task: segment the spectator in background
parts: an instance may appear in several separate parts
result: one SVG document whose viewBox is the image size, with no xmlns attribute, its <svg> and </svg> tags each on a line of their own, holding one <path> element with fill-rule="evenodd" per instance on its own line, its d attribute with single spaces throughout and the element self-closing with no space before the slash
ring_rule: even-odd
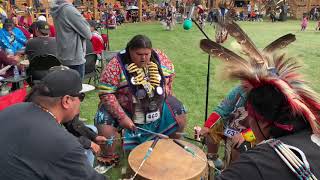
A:
<svg viewBox="0 0 320 180">
<path fill-rule="evenodd" d="M 256 17 L 257 19 L 256 15 L 256 11 L 251 11 L 250 16 L 250 20 L 252 21 L 256 21 Z"/>
<path fill-rule="evenodd" d="M 38 21 L 33 22 L 30 26 L 28 30 L 32 35 L 33 33 L 33 37 L 37 37 L 35 35 L 36 26 L 36 22 L 41 21 L 45 21 L 48 23 L 50 31 L 49 36 L 50 37 L 55 37 L 55 30 L 52 20 L 52 18 L 50 18 L 49 17 L 48 22 L 45 16 L 42 15 L 38 17 L 37 20 Z"/>
<path fill-rule="evenodd" d="M 105 1 L 105 0 L 98 0 L 98 8 L 101 12 L 104 7 Z"/>
<path fill-rule="evenodd" d="M 252 8 L 249 0 L 249 3 L 247 5 L 248 19 L 252 18 L 251 17 L 251 10 L 252 12 L 251 8 Z"/>
<path fill-rule="evenodd" d="M 36 26 L 36 22 L 38 21 L 36 21 L 34 22 L 30 25 L 28 29 L 29 33 L 33 34 L 33 37 L 37 37 L 35 35 Z"/>
<path fill-rule="evenodd" d="M 275 22 L 277 20 L 276 15 L 275 9 L 274 11 L 273 9 L 270 13 L 270 17 L 272 22 Z"/>
<path fill-rule="evenodd" d="M 56 29 L 57 52 L 57 56 L 62 62 L 62 64 L 78 71 L 82 79 L 84 77 L 85 69 L 85 64 L 86 40 L 88 39 L 90 40 L 92 36 L 88 22 L 87 22 L 76 8 L 72 4 L 74 0 L 57 0 L 53 3 L 53 7 L 51 9 L 51 14 L 53 18 L 54 25 Z"/>
<path fill-rule="evenodd" d="M 29 39 L 34 36 L 26 29 L 24 25 L 25 25 L 24 21 L 24 17 L 20 17 L 20 18 L 19 22 L 17 17 L 12 17 L 13 22 L 16 28 L 20 29 L 28 40 Z"/>
<path fill-rule="evenodd" d="M 51 54 L 56 56 L 57 48 L 57 46 L 56 41 L 54 37 L 49 37 L 50 29 L 48 23 L 45 21 L 38 21 L 34 24 L 36 24 L 35 34 L 35 38 L 28 40 L 27 44 L 26 45 L 26 49 L 25 51 L 27 56 L 29 60 L 32 60 L 34 56 L 38 55 Z"/>
<path fill-rule="evenodd" d="M 84 11 L 83 13 L 83 17 L 88 21 L 92 20 L 93 18 L 92 12 L 88 9 L 88 11 Z"/>
<path fill-rule="evenodd" d="M 24 51 L 24 47 L 26 43 L 27 40 L 25 36 L 21 30 L 15 27 L 13 22 L 12 19 L 6 19 L 2 29 L 0 31 L 0 44 L 1 48 L 5 50 L 8 54 L 12 55 L 16 54 L 21 51 Z"/>
<path fill-rule="evenodd" d="M 308 25 L 308 18 L 306 14 L 304 14 L 301 22 L 301 31 L 305 31 Z"/>
<path fill-rule="evenodd" d="M 37 20 L 38 21 L 46 21 L 48 23 L 50 31 L 49 36 L 50 37 L 55 37 L 55 33 L 56 35 L 55 30 L 53 23 L 53 21 L 51 17 L 47 19 L 46 18 L 46 17 L 42 15 L 38 17 Z"/>
<path fill-rule="evenodd" d="M 90 29 L 92 33 L 91 43 L 92 43 L 94 53 L 99 54 L 101 54 L 105 48 L 104 45 L 104 41 L 102 37 L 97 30 L 97 25 L 96 21 L 92 20 L 90 22 L 89 20 L 90 28 Z"/>
<path fill-rule="evenodd" d="M 1 22 L 0 22 L 2 25 L 7 17 L 8 17 L 6 12 L 5 9 L 5 5 L 3 1 L 1 0 L 0 1 L 0 16 Z M 0 27 L 1 29 L 2 27 L 3 26 Z"/>
<path fill-rule="evenodd" d="M 50 17 L 49 19 L 48 17 L 47 23 L 49 24 L 50 32 L 49 37 L 56 37 L 56 31 L 53 23 L 53 19 Z"/>
<path fill-rule="evenodd" d="M 117 24 L 116 19 L 116 15 L 115 11 L 110 11 L 110 13 L 108 17 L 107 26 L 107 28 L 116 29 Z"/>
</svg>

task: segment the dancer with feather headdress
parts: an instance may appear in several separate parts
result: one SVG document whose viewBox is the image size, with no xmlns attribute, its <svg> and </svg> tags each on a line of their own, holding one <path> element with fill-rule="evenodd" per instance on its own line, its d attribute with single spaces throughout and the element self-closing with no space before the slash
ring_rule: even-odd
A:
<svg viewBox="0 0 320 180">
<path fill-rule="evenodd" d="M 201 41 L 200 45 L 203 50 L 211 55 L 216 56 L 224 61 L 227 74 L 232 79 L 239 79 L 247 95 L 245 106 L 248 112 L 249 124 L 256 137 L 257 146 L 251 150 L 241 154 L 239 160 L 234 163 L 220 175 L 216 179 L 266 179 L 270 178 L 277 179 L 294 179 L 295 177 L 301 179 L 316 179 L 320 177 L 320 173 L 318 170 L 320 167 L 319 153 L 320 147 L 320 119 L 319 115 L 320 105 L 320 100 L 319 95 L 310 88 L 303 79 L 301 75 L 297 70 L 301 67 L 294 58 L 285 56 L 284 54 L 276 55 L 273 51 L 290 43 L 292 39 L 282 39 L 268 46 L 261 53 L 256 47 L 250 39 L 235 22 L 231 21 L 226 24 L 227 31 L 239 42 L 248 57 L 247 60 L 229 50 L 214 42 L 206 39 Z"/>
<path fill-rule="evenodd" d="M 228 167 L 231 162 L 237 159 L 239 155 L 239 151 L 241 151 L 240 146 L 245 140 L 242 136 L 242 132 L 246 132 L 248 127 L 248 123 L 246 122 L 248 114 L 244 107 L 247 99 L 247 93 L 242 85 L 238 85 L 230 91 L 223 101 L 217 106 L 206 121 L 203 128 L 201 129 L 200 134 L 207 137 L 208 154 L 208 158 L 213 160 L 217 168 L 221 169 L 223 165 L 219 162 L 218 155 L 218 149 L 221 139 L 226 139 L 225 145 L 225 149 L 224 166 Z M 291 34 L 287 34 L 279 38 L 268 45 L 263 51 L 266 53 L 272 53 L 285 47 L 289 44 L 295 40 L 295 36 Z M 238 39 L 239 43 L 246 44 L 251 44 L 252 48 L 251 49 L 249 45 L 246 51 L 251 52 L 253 48 L 256 49 L 253 43 L 241 29 L 235 24 L 229 26 L 227 22 L 224 28 L 229 29 L 231 36 L 244 36 L 239 38 Z M 226 49 L 222 50 L 232 54 L 236 57 L 239 56 Z M 240 35 L 237 31 L 241 31 Z M 230 56 L 225 58 L 231 58 Z"/>
</svg>

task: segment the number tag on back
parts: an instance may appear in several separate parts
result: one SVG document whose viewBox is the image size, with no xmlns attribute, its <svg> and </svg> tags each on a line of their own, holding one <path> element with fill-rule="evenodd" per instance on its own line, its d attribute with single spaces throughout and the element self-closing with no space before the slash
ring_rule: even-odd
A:
<svg viewBox="0 0 320 180">
<path fill-rule="evenodd" d="M 239 131 L 232 129 L 228 127 L 227 127 L 224 132 L 224 134 L 225 136 L 230 138 L 239 133 Z"/>
</svg>

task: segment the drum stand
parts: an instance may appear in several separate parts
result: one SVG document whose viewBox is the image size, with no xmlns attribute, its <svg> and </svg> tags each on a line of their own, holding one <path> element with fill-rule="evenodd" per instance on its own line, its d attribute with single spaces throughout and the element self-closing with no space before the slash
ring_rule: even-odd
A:
<svg viewBox="0 0 320 180">
<path fill-rule="evenodd" d="M 210 73 L 210 69 L 211 59 L 209 54 L 208 56 L 208 60 L 207 71 L 207 75 L 206 90 L 206 96 L 205 101 L 206 99 L 205 110 L 205 116 L 204 120 L 206 121 L 207 120 L 208 108 L 208 103 L 209 93 Z M 197 21 L 192 18 L 191 17 L 192 22 L 194 22 L 198 28 L 207 39 L 210 40 L 210 39 L 200 26 L 197 22 Z"/>
</svg>

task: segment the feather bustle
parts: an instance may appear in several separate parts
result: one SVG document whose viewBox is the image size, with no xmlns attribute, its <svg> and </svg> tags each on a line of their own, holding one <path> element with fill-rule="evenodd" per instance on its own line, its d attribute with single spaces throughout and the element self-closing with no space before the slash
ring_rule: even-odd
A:
<svg viewBox="0 0 320 180">
<path fill-rule="evenodd" d="M 298 71 L 302 66 L 293 58 L 287 58 L 284 54 L 276 55 L 272 54 L 277 50 L 285 47 L 289 44 L 295 41 L 295 36 L 292 34 L 288 34 L 279 38 L 267 46 L 261 54 L 259 51 L 247 35 L 237 24 L 232 21 L 226 21 L 226 27 L 231 36 L 233 36 L 242 47 L 247 56 L 248 54 L 249 60 L 243 58 L 233 52 L 214 42 L 209 40 L 201 40 L 200 45 L 201 49 L 211 55 L 217 56 L 220 59 L 224 60 L 226 73 L 229 78 L 241 80 L 243 88 L 248 92 L 255 88 L 265 85 L 271 85 L 278 89 L 286 98 L 289 106 L 293 114 L 302 113 L 309 123 L 314 133 L 320 134 L 320 96 L 309 87 L 306 82 Z M 263 64 L 267 66 L 275 67 L 276 74 L 270 73 L 265 66 L 261 66 Z"/>
</svg>

